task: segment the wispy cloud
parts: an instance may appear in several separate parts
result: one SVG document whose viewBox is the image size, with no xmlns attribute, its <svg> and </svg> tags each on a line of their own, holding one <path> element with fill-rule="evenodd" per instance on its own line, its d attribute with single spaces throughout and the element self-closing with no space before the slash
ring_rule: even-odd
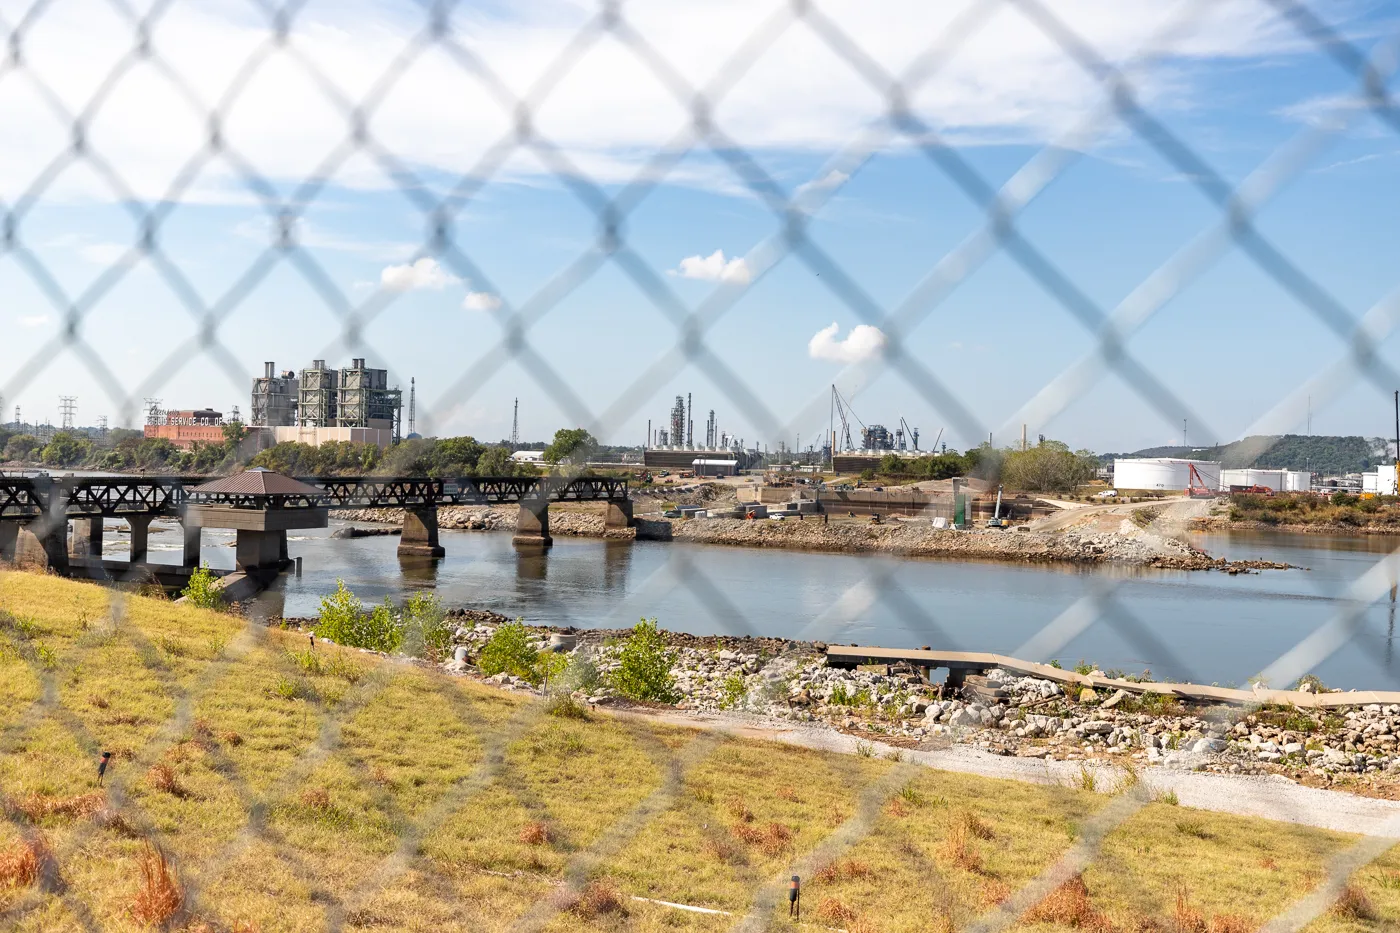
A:
<svg viewBox="0 0 1400 933">
<path fill-rule="evenodd" d="M 834 321 L 830 326 L 820 330 L 808 341 L 808 354 L 814 359 L 846 363 L 858 363 L 880 356 L 886 343 L 886 337 L 879 328 L 865 324 L 854 326 L 845 339 L 838 339 L 839 326 Z"/>
<path fill-rule="evenodd" d="M 40 327 L 48 323 L 51 319 L 50 315 L 46 314 L 37 314 L 35 315 L 21 316 L 17 318 L 17 322 L 21 327 L 30 328 L 35 328 Z"/>
<path fill-rule="evenodd" d="M 440 291 L 448 285 L 460 283 L 460 279 L 446 271 L 434 257 L 423 257 L 410 264 L 389 265 L 381 273 L 381 287 L 393 291 L 432 290 Z"/>
<path fill-rule="evenodd" d="M 718 249 L 708 256 L 695 255 L 681 259 L 677 269 L 669 270 L 670 275 L 705 281 L 717 281 L 738 284 L 747 284 L 752 277 L 747 263 L 743 257 L 726 258 L 722 250 Z"/>
</svg>

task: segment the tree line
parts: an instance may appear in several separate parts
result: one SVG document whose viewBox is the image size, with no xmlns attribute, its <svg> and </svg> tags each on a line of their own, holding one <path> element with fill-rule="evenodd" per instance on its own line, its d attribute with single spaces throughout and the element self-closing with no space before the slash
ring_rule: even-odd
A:
<svg viewBox="0 0 1400 933">
<path fill-rule="evenodd" d="M 878 474 L 926 479 L 947 479 L 959 476 L 971 476 L 1020 490 L 1036 492 L 1067 492 L 1094 479 L 1098 466 L 1098 457 L 1088 449 L 1075 451 L 1061 441 L 1046 439 L 1024 450 L 1017 448 L 997 448 L 985 443 L 964 453 L 949 451 L 917 458 L 906 458 L 891 454 L 881 459 Z"/>
</svg>

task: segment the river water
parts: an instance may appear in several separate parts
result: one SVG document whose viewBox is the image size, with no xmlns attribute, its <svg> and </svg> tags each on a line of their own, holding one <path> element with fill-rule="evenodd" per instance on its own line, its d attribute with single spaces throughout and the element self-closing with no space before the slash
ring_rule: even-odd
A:
<svg viewBox="0 0 1400 933">
<path fill-rule="evenodd" d="M 320 599 L 342 579 L 367 602 L 401 598 L 415 588 L 434 587 L 446 604 L 487 608 L 532 622 L 593 627 L 622 627 L 655 616 L 664 628 L 695 633 L 752 634 L 891 646 L 993 651 L 1071 665 L 1081 659 L 1135 673 L 1148 667 L 1157 677 L 1240 685 L 1347 606 L 1345 589 L 1399 543 L 1400 539 L 1257 533 L 1195 536 L 1194 542 L 1216 556 L 1277 560 L 1309 569 L 1241 574 L 920 560 L 660 542 L 618 542 L 560 537 L 544 555 L 516 553 L 508 533 L 442 531 L 447 557 L 439 562 L 399 562 L 395 536 L 332 540 L 331 529 L 291 533 L 288 552 L 303 559 L 303 575 L 287 579 L 282 596 L 286 616 L 314 615 Z M 1368 608 L 1357 635 L 1314 669 L 1330 686 L 1400 690 L 1400 664 L 1395 645 L 1395 606 L 1387 599 Z M 213 568 L 233 567 L 232 532 L 204 531 L 204 554 Z M 152 560 L 178 562 L 178 526 L 154 524 L 151 538 Z M 114 522 L 107 532 L 108 557 L 119 559 L 127 543 Z M 1099 612 L 1071 610 L 1091 593 L 1106 593 Z M 1030 643 L 1052 621 L 1065 636 Z"/>
</svg>

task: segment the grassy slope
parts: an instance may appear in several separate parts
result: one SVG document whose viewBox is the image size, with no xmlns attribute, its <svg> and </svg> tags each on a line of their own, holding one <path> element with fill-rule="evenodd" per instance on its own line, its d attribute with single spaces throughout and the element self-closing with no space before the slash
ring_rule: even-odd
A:
<svg viewBox="0 0 1400 933">
<path fill-rule="evenodd" d="M 35 821 L 62 868 L 63 895 L 0 885 L 0 928 L 79 929 L 82 915 L 103 929 L 136 928 L 129 911 L 140 881 L 141 835 L 158 836 L 187 892 L 188 914 L 213 929 L 317 929 L 506 930 L 525 917 L 544 930 L 727 930 L 735 920 L 629 901 L 625 916 L 546 911 L 561 878 L 608 877 L 625 893 L 744 913 L 763 884 L 772 896 L 793 869 L 808 877 L 804 900 L 810 916 L 825 898 L 836 898 L 879 931 L 936 929 L 942 915 L 962 925 L 1053 862 L 1112 798 L 1078 789 L 1036 787 L 599 717 L 583 723 L 544 716 L 539 705 L 417 667 L 320 646 L 312 672 L 288 653 L 305 647 L 304 637 L 156 600 L 126 597 L 115 625 L 105 589 L 43 576 L 0 573 L 0 786 L 12 818 L 0 824 L 0 850 L 17 842 L 24 819 L 14 807 L 91 793 L 98 748 L 117 752 L 107 792 L 136 835 L 79 817 L 47 816 Z M 1200 911 L 1264 921 L 1320 883 L 1326 860 L 1355 841 L 1342 835 L 1253 819 L 1221 817 L 1152 802 L 1112 833 L 1084 875 L 1094 907 L 1128 930 L 1141 916 L 1168 917 L 1183 884 Z M 1381 930 L 1400 922 L 1400 857 L 1393 851 L 1355 876 L 1380 914 L 1369 922 L 1326 916 L 1309 931 Z M 836 838 L 859 825 L 864 812 L 875 821 L 844 855 L 856 869 L 826 881 L 810 877 Z M 991 838 L 967 835 L 963 855 L 948 840 L 969 813 L 991 828 Z M 773 822 L 792 832 L 790 842 L 743 841 Z M 520 838 L 531 822 L 546 826 L 550 841 L 532 846 Z M 176 784 L 159 790 L 150 769 L 169 764 Z M 54 706 L 34 706 L 44 693 L 42 677 L 52 683 Z"/>
</svg>

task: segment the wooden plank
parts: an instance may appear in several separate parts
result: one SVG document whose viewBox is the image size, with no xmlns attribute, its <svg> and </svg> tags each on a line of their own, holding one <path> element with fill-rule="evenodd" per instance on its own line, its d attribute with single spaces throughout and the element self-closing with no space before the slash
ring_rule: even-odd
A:
<svg viewBox="0 0 1400 933">
<path fill-rule="evenodd" d="M 1084 675 L 1043 664 L 1009 657 L 993 653 L 830 645 L 825 652 L 829 661 L 844 665 L 908 662 L 919 667 L 959 669 L 978 668 L 999 668 L 1021 676 L 1032 676 L 1061 684 L 1105 690 L 1121 689 L 1134 694 L 1153 693 L 1200 701 L 1240 705 L 1273 704 L 1310 708 L 1336 708 L 1374 704 L 1385 705 L 1400 705 L 1400 691 L 1356 691 L 1316 694 L 1299 691 L 1230 688 L 1207 685 L 1159 682 L 1135 682 L 1114 678 Z"/>
</svg>

